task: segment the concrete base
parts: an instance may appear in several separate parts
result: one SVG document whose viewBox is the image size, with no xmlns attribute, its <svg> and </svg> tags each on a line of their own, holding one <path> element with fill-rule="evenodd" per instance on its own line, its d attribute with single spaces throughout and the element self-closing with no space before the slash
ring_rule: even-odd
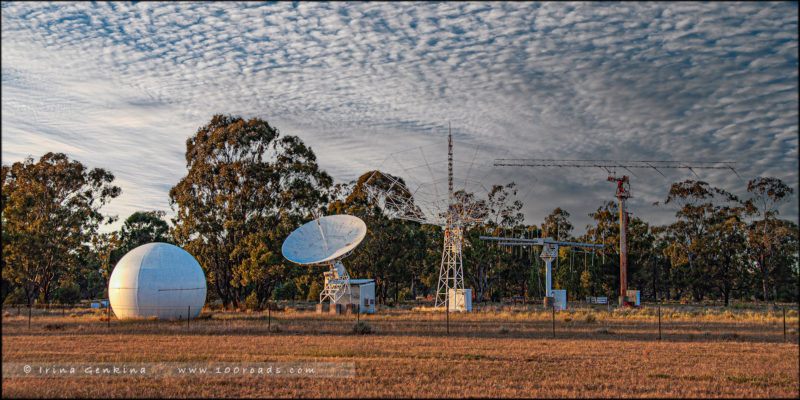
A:
<svg viewBox="0 0 800 400">
<path fill-rule="evenodd" d="M 343 314 L 345 310 L 344 304 L 331 304 L 330 309 L 330 314 Z"/>
<path fill-rule="evenodd" d="M 358 312 L 359 310 L 359 305 L 357 304 L 352 304 L 352 303 L 346 305 L 346 314 L 348 315 L 352 315 Z"/>
<path fill-rule="evenodd" d="M 552 308 L 554 304 L 554 298 L 552 297 L 544 297 L 543 300 L 543 307 L 546 309 Z"/>
</svg>

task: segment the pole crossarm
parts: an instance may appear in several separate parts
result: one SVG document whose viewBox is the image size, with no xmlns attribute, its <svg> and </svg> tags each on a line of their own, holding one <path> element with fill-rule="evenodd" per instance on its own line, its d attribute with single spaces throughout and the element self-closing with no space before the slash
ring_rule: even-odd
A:
<svg viewBox="0 0 800 400">
<path fill-rule="evenodd" d="M 554 245 L 562 247 L 600 248 L 604 248 L 604 244 L 597 244 L 573 242 L 559 241 L 548 238 L 537 238 L 533 239 L 519 238 L 513 238 L 489 236 L 480 236 L 480 240 L 500 241 L 499 245 L 535 246 Z"/>
<path fill-rule="evenodd" d="M 737 162 L 729 161 L 705 161 L 653 160 L 591 160 L 587 159 L 583 160 L 579 159 L 495 159 L 494 166 L 520 166 L 543 167 L 585 167 L 608 168 L 647 168 L 651 169 L 666 168 L 684 168 L 707 169 L 733 169 Z"/>
</svg>

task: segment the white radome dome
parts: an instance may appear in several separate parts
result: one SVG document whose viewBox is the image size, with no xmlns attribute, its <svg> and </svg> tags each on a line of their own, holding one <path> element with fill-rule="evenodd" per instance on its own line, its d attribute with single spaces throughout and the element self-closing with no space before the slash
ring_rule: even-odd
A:
<svg viewBox="0 0 800 400">
<path fill-rule="evenodd" d="M 109 301 L 115 315 L 121 319 L 157 316 L 160 319 L 194 318 L 198 316 L 205 302 L 207 289 L 205 275 L 200 265 L 192 255 L 179 247 L 166 243 L 150 243 L 138 247 L 125 254 L 116 265 L 109 280 Z"/>
</svg>

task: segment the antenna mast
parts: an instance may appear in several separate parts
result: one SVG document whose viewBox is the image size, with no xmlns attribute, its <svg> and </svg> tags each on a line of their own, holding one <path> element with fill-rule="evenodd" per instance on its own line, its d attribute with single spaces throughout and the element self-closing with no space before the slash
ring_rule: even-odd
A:
<svg viewBox="0 0 800 400">
<path fill-rule="evenodd" d="M 452 141 L 451 126 L 449 121 L 448 123 L 448 185 L 449 189 L 448 193 L 449 199 L 449 206 L 452 206 L 453 202 L 453 160 Z"/>
<path fill-rule="evenodd" d="M 609 173 L 608 181 L 617 183 L 617 190 L 615 196 L 619 201 L 620 239 L 620 294 L 619 305 L 625 305 L 627 300 L 627 236 L 628 214 L 625 207 L 627 199 L 631 197 L 629 177 L 625 175 L 618 177 L 614 172 L 616 168 L 622 168 L 632 173 L 629 168 L 640 168 L 653 169 L 664 177 L 664 175 L 659 169 L 663 168 L 672 169 L 688 169 L 697 176 L 694 169 L 728 169 L 738 176 L 734 168 L 736 162 L 724 161 L 677 161 L 673 160 L 667 161 L 643 160 L 639 161 L 617 160 L 591 160 L 569 159 L 496 159 L 493 166 L 553 167 L 586 168 L 600 168 Z"/>
</svg>

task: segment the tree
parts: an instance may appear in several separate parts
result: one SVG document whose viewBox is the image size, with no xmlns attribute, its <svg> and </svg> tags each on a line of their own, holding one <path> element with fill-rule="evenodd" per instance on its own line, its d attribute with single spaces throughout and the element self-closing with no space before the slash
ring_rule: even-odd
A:
<svg viewBox="0 0 800 400">
<path fill-rule="evenodd" d="M 587 232 L 581 239 L 586 242 L 603 244 L 599 261 L 590 276 L 592 284 L 591 293 L 596 295 L 601 293 L 610 296 L 617 292 L 610 288 L 619 287 L 619 239 L 620 235 L 619 226 L 619 215 L 617 202 L 607 201 L 594 212 L 588 214 L 596 223 L 585 227 Z"/>
<path fill-rule="evenodd" d="M 110 261 L 111 265 L 115 265 L 126 253 L 135 248 L 148 243 L 158 242 L 173 243 L 173 240 L 168 223 L 163 219 L 166 213 L 160 210 L 155 211 L 137 211 L 130 215 L 124 222 L 118 234 L 118 247 L 112 251 Z"/>
<path fill-rule="evenodd" d="M 747 233 L 749 254 L 750 258 L 756 263 L 760 272 L 764 300 L 769 301 L 768 287 L 772 270 L 770 260 L 776 253 L 776 233 L 774 229 L 776 217 L 779 213 L 778 207 L 793 193 L 793 189 L 785 184 L 779 178 L 767 177 L 758 177 L 748 182 L 747 190 L 752 196 L 746 201 L 747 215 L 754 218 L 762 216 L 762 220 L 752 223 Z"/>
<path fill-rule="evenodd" d="M 569 221 L 570 213 L 558 207 L 551 214 L 545 218 L 542 228 L 545 236 L 553 238 L 555 240 L 567 241 L 572 239 L 571 233 L 574 228 L 572 224 Z"/>
<path fill-rule="evenodd" d="M 744 208 L 740 205 L 717 207 L 712 215 L 709 225 L 708 234 L 700 238 L 699 246 L 705 248 L 708 254 L 708 266 L 711 280 L 723 296 L 725 305 L 729 305 L 731 294 L 740 287 L 746 273 L 745 268 L 746 263 L 745 238 L 744 224 L 741 218 Z"/>
<path fill-rule="evenodd" d="M 516 194 L 516 184 L 512 182 L 505 185 L 494 185 L 488 194 L 486 199 L 475 199 L 471 197 L 468 201 L 475 202 L 480 202 L 485 205 L 484 224 L 464 233 L 464 242 L 463 253 L 465 277 L 472 282 L 475 293 L 476 301 L 483 301 L 486 293 L 490 291 L 495 283 L 503 280 L 514 281 L 520 284 L 522 293 L 525 293 L 525 284 L 528 278 L 526 273 L 529 265 L 521 255 L 520 249 L 502 249 L 498 246 L 487 243 L 482 243 L 478 236 L 487 234 L 495 236 L 507 234 L 507 230 L 512 230 L 522 223 L 524 216 L 520 211 L 523 204 L 518 200 L 513 199 Z"/>
<path fill-rule="evenodd" d="M 80 247 L 95 235 L 100 224 L 113 221 L 100 213 L 100 208 L 121 193 L 120 188 L 112 185 L 115 176 L 101 168 L 88 169 L 78 161 L 71 160 L 63 153 L 47 153 L 36 162 L 30 156 L 25 161 L 2 167 L 3 273 L 4 278 L 23 288 L 29 304 L 40 295 L 47 302 L 60 274 L 75 264 L 75 259 Z"/>
<path fill-rule="evenodd" d="M 234 272 L 253 251 L 253 246 L 263 246 L 251 236 L 273 228 L 268 223 L 287 216 L 307 216 L 327 201 L 327 191 L 333 182 L 330 176 L 319 169 L 314 152 L 295 136 L 280 136 L 279 132 L 265 121 L 258 119 L 245 120 L 234 116 L 215 115 L 208 124 L 200 128 L 195 135 L 187 140 L 186 157 L 188 172 L 170 191 L 170 203 L 178 208 L 173 236 L 203 265 L 213 289 L 226 306 L 231 303 L 238 304 L 246 292 Z M 276 254 L 280 249 L 273 247 L 269 250 Z"/>
<path fill-rule="evenodd" d="M 707 246 L 712 229 L 717 221 L 715 216 L 725 208 L 727 203 L 735 203 L 739 200 L 727 191 L 717 188 L 713 188 L 703 181 L 686 180 L 672 184 L 669 194 L 663 204 L 677 204 L 676 216 L 678 221 L 670 225 L 666 230 L 666 239 L 671 243 L 665 250 L 665 255 L 669 257 L 672 265 L 676 272 L 672 275 L 679 287 L 688 287 L 691 291 L 695 301 L 700 301 L 713 285 L 711 273 L 711 267 L 714 260 L 713 249 Z"/>
</svg>

